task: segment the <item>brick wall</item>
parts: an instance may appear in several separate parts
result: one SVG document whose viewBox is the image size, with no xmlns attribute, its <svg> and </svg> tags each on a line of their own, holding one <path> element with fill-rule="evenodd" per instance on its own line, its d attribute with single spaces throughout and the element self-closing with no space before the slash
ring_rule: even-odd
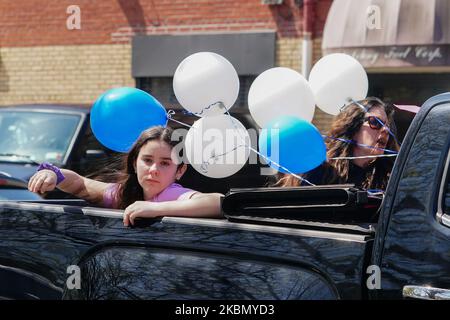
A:
<svg viewBox="0 0 450 320">
<path fill-rule="evenodd" d="M 144 33 L 155 34 L 218 31 L 232 31 L 277 29 L 277 25 L 281 26 L 280 33 L 289 35 L 299 30 L 300 26 L 300 11 L 294 4 L 293 0 L 285 0 L 285 4 L 278 6 L 272 6 L 262 5 L 260 0 L 157 0 L 48 0 L 44 1 L 38 0 L 2 0 L 0 4 L 0 43 L 2 47 L 57 45 L 94 44 L 109 44 L 128 40 L 135 33 Z M 65 25 L 68 15 L 66 11 L 67 7 L 73 4 L 78 5 L 81 11 L 81 30 L 68 30 Z"/>
<path fill-rule="evenodd" d="M 301 52 L 302 48 L 302 39 L 296 38 L 282 38 L 277 40 L 276 64 L 277 66 L 288 67 L 301 72 L 302 58 Z M 324 133 L 328 130 L 333 117 L 333 116 L 326 113 L 317 108 L 316 108 L 312 123 L 322 132 Z M 313 64 L 317 62 L 322 56 L 322 50 L 321 46 L 322 42 L 322 38 L 315 38 L 313 42 Z"/>
<path fill-rule="evenodd" d="M 329 129 L 330 128 L 330 124 L 333 118 L 333 116 L 324 112 L 320 109 L 316 107 L 313 121 L 312 122 L 322 133 L 326 133 Z M 313 42 L 313 66 L 322 56 L 322 51 L 321 46 L 322 42 L 322 38 L 316 38 Z"/>
<path fill-rule="evenodd" d="M 276 46 L 276 59 L 275 64 L 278 66 L 291 68 L 297 71 L 301 72 L 302 56 L 301 57 L 302 44 L 302 40 L 298 38 L 289 38 L 278 38 Z"/>
<path fill-rule="evenodd" d="M 129 86 L 135 87 L 135 82 L 131 75 L 131 52 L 130 45 L 79 45 L 77 46 L 45 46 L 0 48 L 0 105 L 27 103 L 77 103 L 90 104 L 104 91 L 112 87 Z"/>
<path fill-rule="evenodd" d="M 131 36 L 138 33 L 158 34 L 177 33 L 246 31 L 257 30 L 276 30 L 279 38 L 301 37 L 302 31 L 302 9 L 297 6 L 295 0 L 284 0 L 283 5 L 263 5 L 260 0 L 99 0 L 19 0 L 1 0 L 0 5 L 0 47 L 95 44 L 111 44 L 124 41 L 129 41 Z M 326 15 L 333 0 L 316 0 L 316 17 L 314 27 L 316 36 L 321 36 Z M 66 21 L 70 14 L 66 13 L 66 9 L 73 4 L 77 4 L 81 12 L 81 30 L 67 30 Z"/>
<path fill-rule="evenodd" d="M 283 5 L 263 5 L 259 0 L 78 0 L 1 0 L 0 5 L 0 104 L 60 102 L 91 104 L 99 94 L 110 87 L 121 86 L 134 86 L 135 82 L 131 77 L 131 50 L 130 39 L 137 34 L 170 34 L 277 30 L 276 65 L 287 67 L 300 71 L 301 65 L 302 8 L 299 8 L 294 0 L 284 0 Z M 326 16 L 332 0 L 316 0 L 316 17 L 314 27 L 314 62 L 321 56 L 320 41 Z M 81 30 L 67 30 L 66 21 L 70 14 L 66 13 L 67 7 L 74 4 L 78 5 L 81 11 Z M 318 127 L 327 126 L 328 117 L 318 114 L 313 121 Z"/>
</svg>

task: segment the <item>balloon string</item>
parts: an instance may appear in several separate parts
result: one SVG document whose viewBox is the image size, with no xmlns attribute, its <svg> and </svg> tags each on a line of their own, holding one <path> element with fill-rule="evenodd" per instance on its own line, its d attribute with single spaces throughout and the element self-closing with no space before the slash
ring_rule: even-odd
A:
<svg viewBox="0 0 450 320">
<path fill-rule="evenodd" d="M 208 167 L 210 164 L 210 160 L 212 159 L 217 160 L 219 157 L 224 156 L 232 152 L 238 148 L 246 145 L 240 145 L 220 155 L 213 155 L 208 159 L 202 162 L 200 168 L 202 172 L 207 173 L 208 171 Z M 173 119 L 173 114 L 174 116 L 176 112 L 173 110 L 169 110 L 167 113 L 167 117 L 168 121 L 167 122 L 170 120 L 190 128 L 192 128 L 196 131 L 198 129 L 194 127 L 183 122 Z M 188 114 L 194 115 L 193 113 L 187 112 L 183 114 Z"/>
<path fill-rule="evenodd" d="M 167 113 L 167 117 L 168 121 L 167 122 L 170 120 L 180 124 L 187 127 L 192 128 L 192 126 L 177 120 L 173 119 L 173 115 L 175 115 L 175 111 L 173 110 L 169 110 Z M 167 123 L 166 124 L 167 126 Z"/>
<path fill-rule="evenodd" d="M 210 105 L 204 109 L 199 113 L 183 112 L 184 114 L 195 115 L 199 115 L 203 113 L 205 109 L 209 109 L 214 105 L 219 105 L 219 108 L 224 109 L 230 120 L 234 128 L 238 132 L 239 136 L 244 143 L 239 145 L 231 150 L 219 155 L 212 155 L 210 158 L 203 162 L 200 168 L 204 173 L 208 172 L 208 168 L 211 159 L 217 159 L 222 156 L 224 156 L 231 152 L 232 152 L 240 147 L 244 146 L 266 160 L 267 163 L 272 163 L 278 167 L 284 170 L 298 179 L 312 186 L 316 186 L 314 184 L 296 174 L 291 172 L 290 170 L 274 161 L 271 160 L 249 145 L 245 139 L 242 135 L 233 118 L 225 107 L 222 102 L 217 102 Z M 196 129 L 195 127 L 191 126 L 180 121 L 174 120 L 173 117 L 175 111 L 170 109 L 167 113 L 167 117 L 168 119 L 190 128 Z"/>
<path fill-rule="evenodd" d="M 288 169 L 276 162 L 271 160 L 267 157 L 246 143 L 245 139 L 241 134 L 239 129 L 238 128 L 234 118 L 229 113 L 228 109 L 226 109 L 226 113 L 228 116 L 235 129 L 236 130 L 237 130 L 239 135 L 247 148 L 252 151 L 259 155 L 261 157 L 265 159 L 267 163 L 272 163 L 278 167 L 286 171 L 293 176 L 301 181 L 306 183 L 312 186 L 316 186 L 314 184 L 310 182 L 306 179 L 292 172 Z"/>
<path fill-rule="evenodd" d="M 223 108 L 228 116 L 234 128 L 237 132 L 243 143 L 224 153 L 219 155 L 211 155 L 211 157 L 202 163 L 200 167 L 203 172 L 208 172 L 208 168 L 211 159 L 217 160 L 218 158 L 226 155 L 234 151 L 240 147 L 244 146 L 248 148 L 249 150 L 254 152 L 261 157 L 268 163 L 272 163 L 276 166 L 284 170 L 295 177 L 301 181 L 315 187 L 315 185 L 304 178 L 292 172 L 288 169 L 280 164 L 270 159 L 264 155 L 254 148 L 250 146 L 242 135 L 234 119 L 229 112 L 220 101 L 215 103 L 210 105 L 204 109 L 199 113 L 184 112 L 184 114 L 199 115 L 203 113 L 205 109 L 210 108 L 214 105 L 219 105 L 219 108 Z M 353 157 L 337 157 L 331 158 L 328 160 L 348 160 L 368 158 L 390 157 L 397 156 L 397 152 L 392 150 L 375 147 L 368 145 L 355 142 L 357 141 L 340 138 L 333 137 L 322 135 L 324 138 L 336 140 L 364 147 L 379 150 L 393 154 L 385 155 L 377 155 Z M 173 121 L 187 127 L 197 129 L 197 128 L 180 121 L 173 119 L 173 116 L 176 112 L 173 110 L 169 110 L 167 113 L 167 119 Z"/>
<path fill-rule="evenodd" d="M 340 112 L 341 112 L 347 107 L 352 104 L 354 104 L 358 106 L 363 109 L 366 114 L 368 111 L 368 109 L 363 105 L 357 101 L 354 100 L 350 98 L 347 99 L 347 104 L 346 104 L 340 108 Z M 394 137 L 393 138 L 400 147 L 401 145 L 394 133 L 390 130 L 390 128 L 385 125 L 378 117 L 375 117 L 376 119 L 381 125 L 386 127 L 390 136 Z"/>
<path fill-rule="evenodd" d="M 393 132 L 391 131 L 389 127 L 384 124 L 378 117 L 375 117 L 375 118 L 381 125 L 387 129 L 390 136 L 392 136 L 396 143 L 400 146 L 401 146 L 401 144 L 397 139 Z"/>
<path fill-rule="evenodd" d="M 219 107 L 219 109 L 225 108 L 222 102 L 220 101 L 216 101 L 218 102 L 215 102 L 202 109 L 199 113 L 191 113 L 189 114 L 195 115 L 199 117 L 201 117 L 204 112 L 212 108 L 213 106 L 218 105 Z"/>
<path fill-rule="evenodd" d="M 239 148 L 244 146 L 245 147 L 247 145 L 241 144 L 224 153 L 217 155 L 216 155 L 213 153 L 210 158 L 206 161 L 203 161 L 202 165 L 201 166 L 202 171 L 206 173 L 208 171 L 208 167 L 211 163 L 210 162 L 211 159 L 217 160 L 217 159 L 226 155 L 238 149 Z"/>
<path fill-rule="evenodd" d="M 389 154 L 385 155 L 378 155 L 366 156 L 348 157 L 339 157 L 329 158 L 329 160 L 350 160 L 357 159 L 372 158 L 389 157 L 395 157 L 398 155 L 396 154 Z"/>
<path fill-rule="evenodd" d="M 329 139 L 336 140 L 344 142 L 351 144 L 354 144 L 363 147 L 378 150 L 390 153 L 397 155 L 398 153 L 397 151 L 381 148 L 376 147 L 365 144 L 357 143 L 356 141 L 352 140 L 334 137 L 330 136 L 322 135 L 322 137 Z"/>
<path fill-rule="evenodd" d="M 348 102 L 342 106 L 339 111 L 341 112 L 345 109 L 352 104 L 354 104 L 358 106 L 363 109 L 366 114 L 368 111 L 368 109 L 363 105 L 357 101 L 356 101 L 351 98 L 349 98 L 345 100 Z"/>
</svg>

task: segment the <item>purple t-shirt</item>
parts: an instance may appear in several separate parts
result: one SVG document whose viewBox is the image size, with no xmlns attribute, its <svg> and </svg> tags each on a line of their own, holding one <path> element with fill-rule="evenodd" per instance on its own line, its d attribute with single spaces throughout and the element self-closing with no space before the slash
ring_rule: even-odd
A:
<svg viewBox="0 0 450 320">
<path fill-rule="evenodd" d="M 181 184 L 173 183 L 149 201 L 154 202 L 161 202 L 179 200 L 185 200 L 190 198 L 197 191 L 187 188 L 182 187 Z M 111 183 L 103 193 L 103 201 L 104 207 L 109 208 L 115 208 L 117 205 L 117 193 L 119 185 L 116 183 Z"/>
</svg>

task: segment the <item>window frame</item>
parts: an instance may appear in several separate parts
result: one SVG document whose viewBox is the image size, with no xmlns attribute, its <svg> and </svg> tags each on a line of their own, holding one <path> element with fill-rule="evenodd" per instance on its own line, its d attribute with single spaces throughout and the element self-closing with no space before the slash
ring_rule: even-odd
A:
<svg viewBox="0 0 450 320">
<path fill-rule="evenodd" d="M 440 184 L 436 216 L 437 221 L 441 224 L 449 228 L 450 228 L 450 215 L 446 213 L 445 209 L 445 199 L 450 191 L 448 187 L 450 180 L 450 145 L 448 145 L 447 155 L 446 158 L 443 173 Z"/>
</svg>

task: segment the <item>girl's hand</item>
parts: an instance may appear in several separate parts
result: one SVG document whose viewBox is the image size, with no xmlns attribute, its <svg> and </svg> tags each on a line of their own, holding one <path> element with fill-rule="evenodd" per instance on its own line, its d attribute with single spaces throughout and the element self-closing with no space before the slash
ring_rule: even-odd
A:
<svg viewBox="0 0 450 320">
<path fill-rule="evenodd" d="M 137 201 L 127 207 L 124 212 L 123 219 L 124 226 L 134 225 L 134 221 L 137 217 L 141 217 L 148 218 L 156 217 L 160 214 L 157 209 L 158 207 L 158 203 L 156 203 L 145 201 Z"/>
<path fill-rule="evenodd" d="M 28 189 L 33 192 L 38 193 L 43 193 L 45 192 L 54 190 L 56 186 L 57 178 L 57 177 L 56 173 L 50 170 L 43 170 L 36 172 L 30 179 L 28 185 Z"/>
</svg>

